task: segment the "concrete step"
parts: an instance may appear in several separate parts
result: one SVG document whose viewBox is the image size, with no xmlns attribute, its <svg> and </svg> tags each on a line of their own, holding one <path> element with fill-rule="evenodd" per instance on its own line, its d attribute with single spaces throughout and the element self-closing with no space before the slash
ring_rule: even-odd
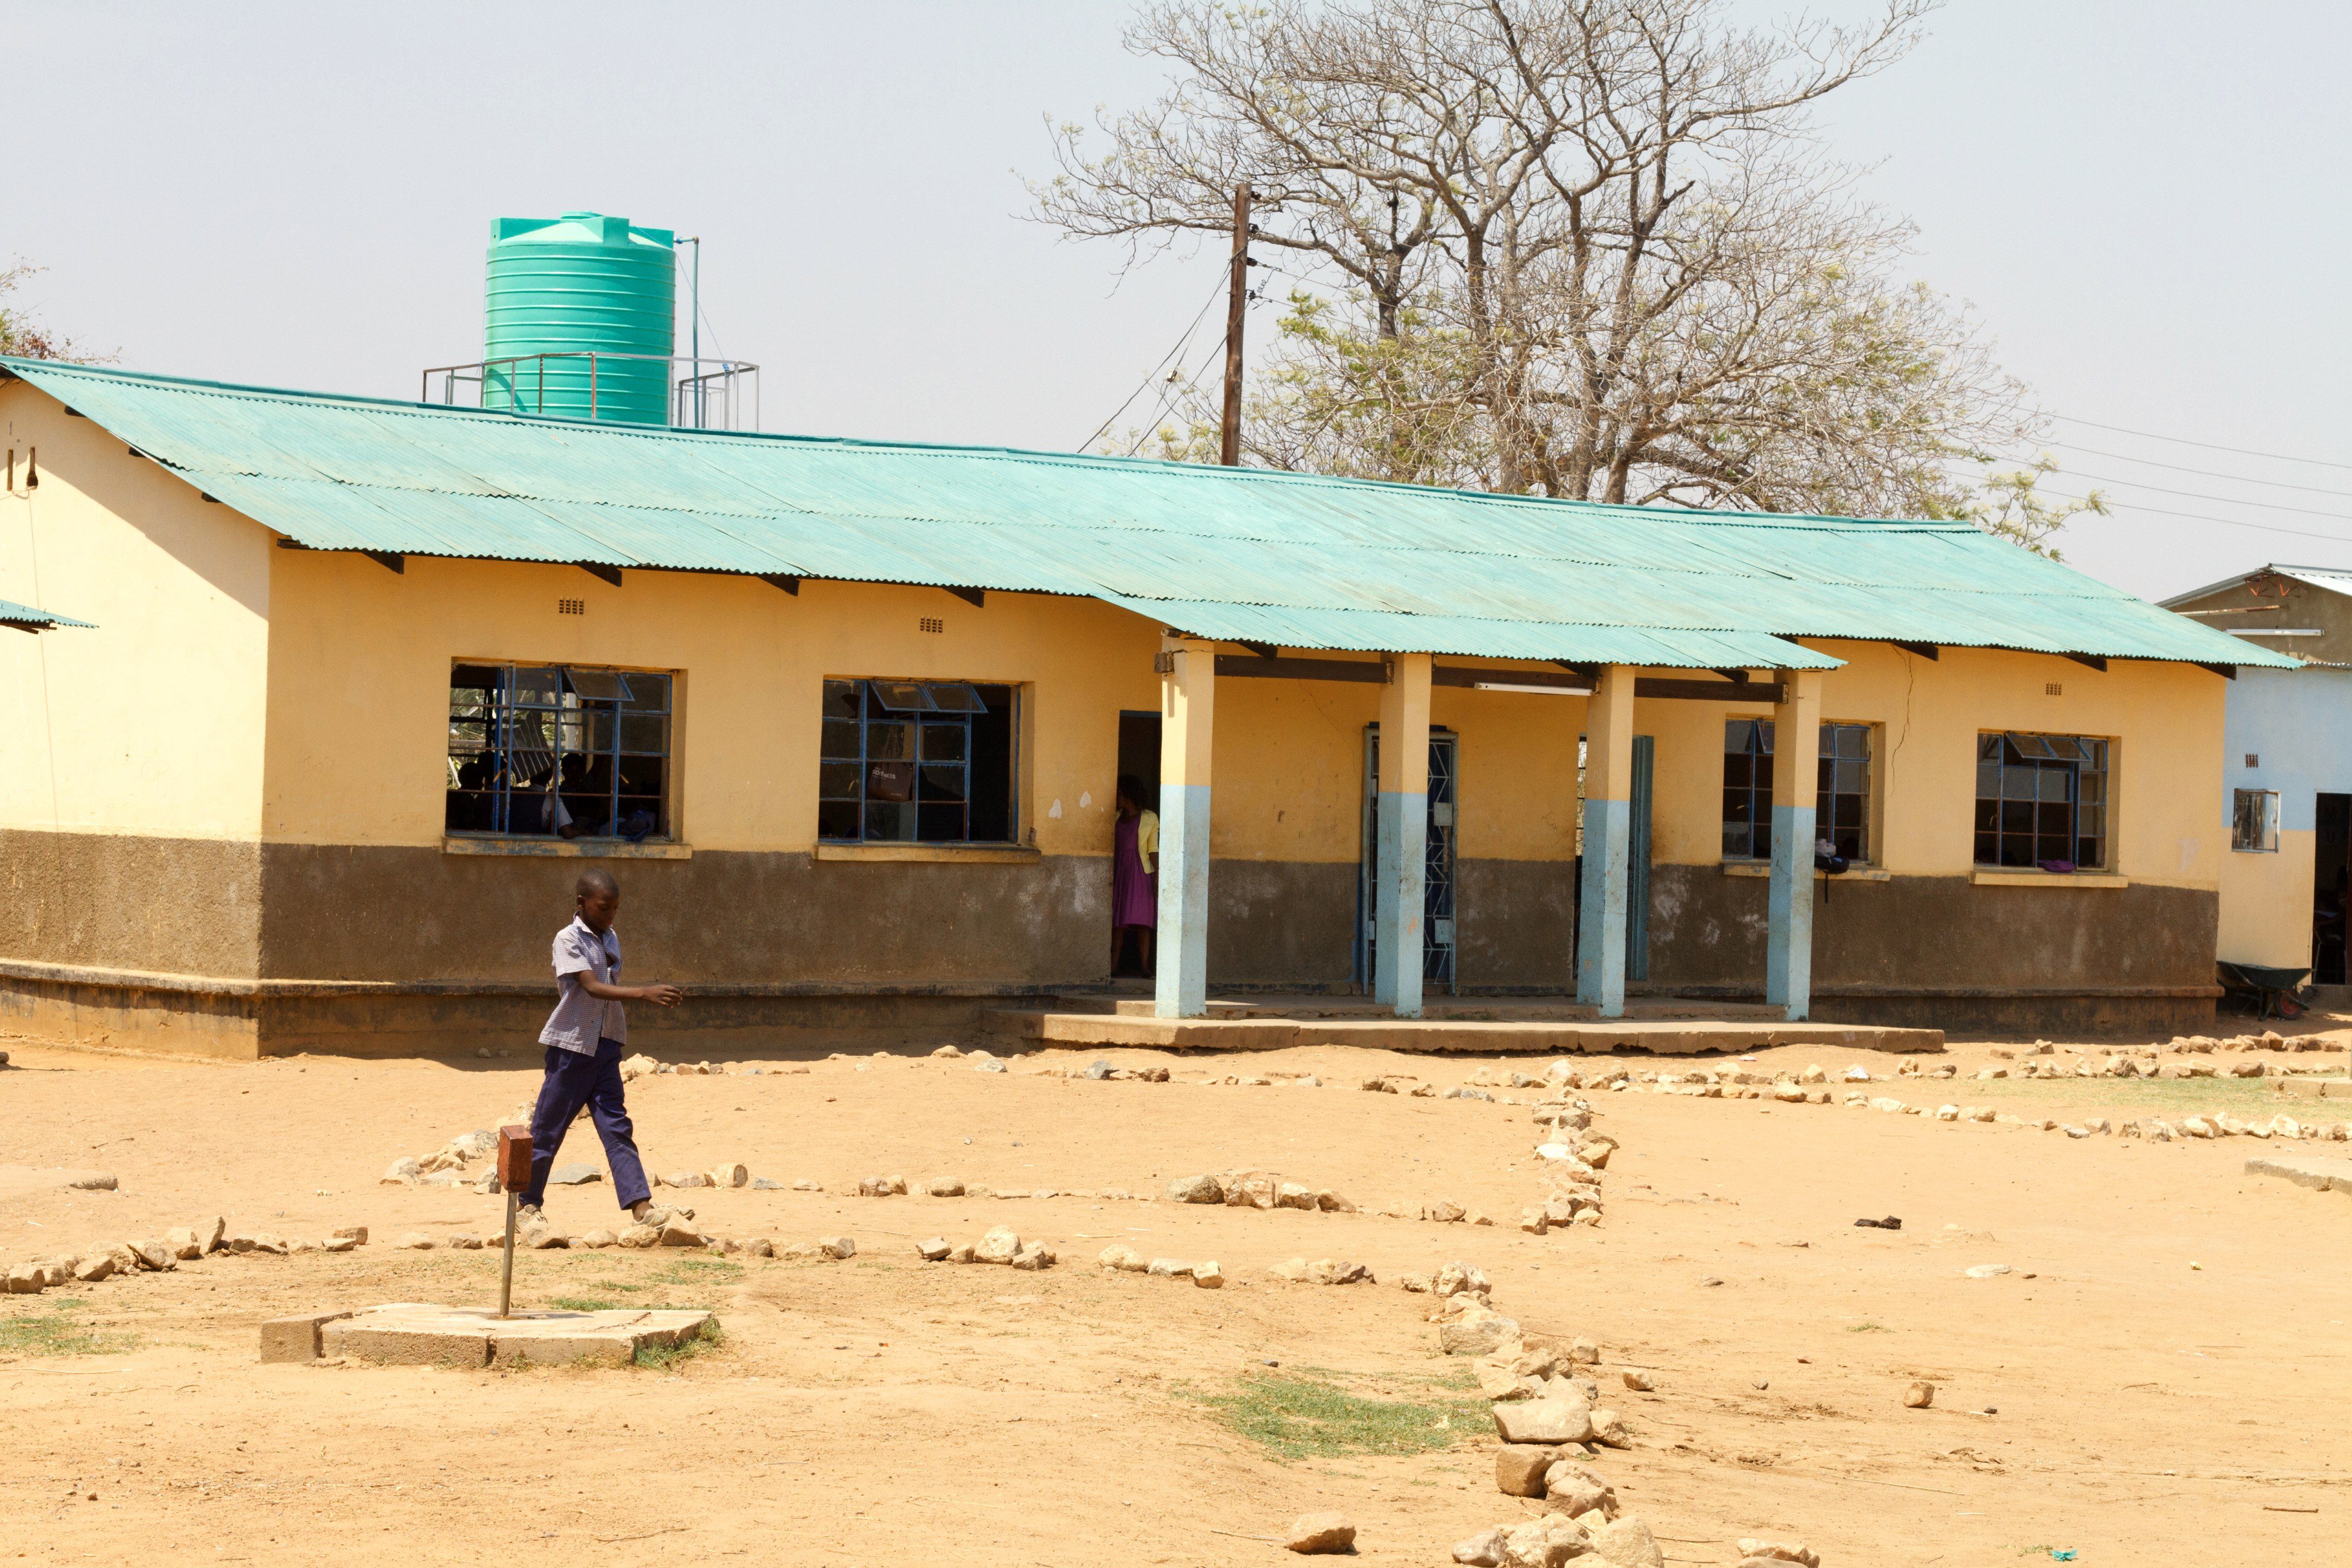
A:
<svg viewBox="0 0 2352 1568">
<path fill-rule="evenodd" d="M 1799 1045 L 1902 1052 L 1941 1052 L 1944 1043 L 1941 1031 L 1831 1024 L 1728 1020 L 1629 1019 L 1625 1020 L 1399 1019 L 1385 1016 L 1299 1017 L 1218 1015 L 1198 1019 L 1169 1019 L 1120 1013 L 992 1009 L 987 1016 L 987 1028 L 1000 1036 L 1042 1046 L 1110 1047 L 1214 1050 L 1255 1050 L 1311 1046 L 1348 1046 L 1414 1053 L 1606 1054 L 1621 1050 L 1667 1055 L 1742 1051 L 1772 1046 Z"/>
</svg>

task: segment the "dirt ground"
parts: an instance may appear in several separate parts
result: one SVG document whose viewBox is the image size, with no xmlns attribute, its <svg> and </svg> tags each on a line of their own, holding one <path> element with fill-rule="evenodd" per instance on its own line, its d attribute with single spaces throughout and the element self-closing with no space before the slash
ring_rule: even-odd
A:
<svg viewBox="0 0 2352 1568">
<path fill-rule="evenodd" d="M 2162 1144 L 1767 1101 L 1593 1092 L 1597 1126 L 1616 1139 L 1603 1225 L 1528 1237 L 1509 1224 L 1540 1187 L 1526 1105 L 1360 1092 L 1364 1074 L 1412 1073 L 1444 1087 L 1541 1063 L 1301 1050 L 1215 1058 L 1139 1051 L 1034 1054 L 1001 1075 L 922 1056 L 765 1064 L 762 1076 L 645 1078 L 629 1091 L 648 1167 L 669 1172 L 740 1159 L 761 1175 L 828 1189 L 681 1194 L 709 1230 L 784 1242 L 846 1233 L 860 1244 L 850 1262 L 726 1261 L 671 1251 L 530 1251 L 518 1258 L 518 1300 L 714 1307 L 724 1342 L 672 1368 L 501 1372 L 257 1364 L 257 1323 L 269 1315 L 403 1300 L 494 1300 L 498 1253 L 394 1250 L 400 1233 L 494 1232 L 502 1199 L 377 1183 L 387 1163 L 492 1121 L 535 1092 L 536 1061 L 180 1063 L 0 1043 L 0 1165 L 100 1167 L 119 1192 L 0 1192 L 0 1265 L 225 1215 L 232 1228 L 311 1237 L 364 1223 L 373 1240 L 351 1255 L 224 1256 L 0 1303 L 1 1558 L 278 1563 L 495 1562 L 553 1543 L 580 1563 L 998 1564 L 1275 1563 L 1289 1521 L 1325 1509 L 1352 1517 L 1363 1562 L 1443 1565 L 1454 1541 L 1538 1508 L 1495 1490 L 1491 1424 L 1399 1275 L 1465 1258 L 1493 1278 L 1496 1305 L 1534 1330 L 1597 1340 L 1607 1389 L 1625 1365 L 1654 1370 L 1656 1393 L 1614 1394 L 1635 1445 L 1596 1460 L 1675 1563 L 1730 1564 L 1741 1535 L 1802 1537 L 1832 1568 L 2070 1559 L 2090 1565 L 2340 1563 L 2352 1513 L 2352 1202 L 2242 1173 L 2252 1139 Z M 1090 1199 L 852 1198 L 861 1175 L 1156 1194 L 1171 1176 L 1240 1166 L 1339 1191 L 1370 1210 L 1454 1200 L 1496 1226 Z M 1897 1084 L 1878 1092 L 2067 1119 L 2310 1110 L 2252 1081 Z M 1286 1456 L 1241 1429 L 1270 1377 L 1297 1377 L 1410 1408 L 1426 1452 Z M 997 1223 L 1060 1248 L 1051 1271 L 921 1264 L 919 1239 L 972 1240 Z M 1224 1266 L 1223 1291 L 1097 1268 L 1110 1242 Z M 1286 1284 L 1268 1269 L 1295 1256 L 1366 1262 L 1378 1285 Z M 616 1220 L 611 1187 L 557 1188 L 549 1216 L 572 1233 Z M 1868 1052 L 1788 1049 L 1709 1067 L 1896 1068 Z M 1170 1083 L 1047 1077 L 1096 1057 L 1172 1068 Z M 1324 1087 L 1247 1087 L 1187 1079 L 1305 1072 Z M 1992 1059 L 1988 1044 L 1957 1044 L 1963 1079 Z M 1935 1382 L 1932 1408 L 1905 1409 L 1905 1386 Z M 604 1163 L 584 1125 L 566 1156 Z"/>
</svg>

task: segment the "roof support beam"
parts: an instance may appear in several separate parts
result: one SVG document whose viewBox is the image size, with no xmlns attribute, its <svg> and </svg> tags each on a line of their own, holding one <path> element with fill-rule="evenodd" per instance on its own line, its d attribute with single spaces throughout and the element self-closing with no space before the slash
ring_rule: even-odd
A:
<svg viewBox="0 0 2352 1568">
<path fill-rule="evenodd" d="M 968 602 L 976 607 L 984 607 L 984 590 L 980 588 L 942 585 L 944 591 Z"/>
<path fill-rule="evenodd" d="M 359 552 L 397 575 L 404 574 L 404 556 L 398 552 L 364 550 Z"/>
<path fill-rule="evenodd" d="M 37 635 L 48 628 L 46 624 L 17 620 L 0 620 L 0 626 L 32 635 Z"/>
<path fill-rule="evenodd" d="M 1580 674 L 1493 667 L 1433 666 L 1431 677 L 1433 686 L 1456 688 L 1549 692 L 1570 695 L 1591 695 L 1594 682 Z"/>
<path fill-rule="evenodd" d="M 1633 694 L 1640 700 L 1676 700 L 1778 704 L 1783 700 L 1783 683 L 1754 681 L 1740 682 L 1654 678 L 1637 678 Z"/>
<path fill-rule="evenodd" d="M 1601 679 L 1603 667 L 1596 664 L 1561 659 L 1549 661 L 1560 668 L 1572 671 L 1589 681 L 1596 682 Z"/>
<path fill-rule="evenodd" d="M 1717 667 L 1713 672 L 1736 684 L 1746 684 L 1751 679 L 1750 672 L 1744 668 L 1732 668 Z"/>
<path fill-rule="evenodd" d="M 1939 647 L 1936 644 L 1896 640 L 1892 644 L 1904 651 L 1931 661 L 1939 661 Z"/>
<path fill-rule="evenodd" d="M 2070 653 L 2060 656 L 2071 660 L 2103 672 L 2107 668 L 2107 661 L 2104 657 L 2082 653 Z"/>
<path fill-rule="evenodd" d="M 582 570 L 616 587 L 622 586 L 622 569 L 617 566 L 602 563 L 581 562 L 574 563 Z"/>
<path fill-rule="evenodd" d="M 2233 680 L 2237 678 L 2238 668 L 2235 665 L 2200 662 L 2199 667 L 2217 674 L 2225 679 Z"/>
<path fill-rule="evenodd" d="M 790 595 L 797 596 L 800 591 L 802 579 L 794 575 L 776 574 L 761 574 L 759 579 Z"/>
<path fill-rule="evenodd" d="M 1277 646 L 1272 644 L 1244 639 L 1238 644 L 1262 658 L 1270 659 L 1277 657 L 1279 651 Z"/>
<path fill-rule="evenodd" d="M 1265 658 L 1255 655 L 1217 655 L 1213 673 L 1223 676 L 1384 684 L 1387 679 L 1387 665 L 1385 660 L 1355 660 L 1291 658 Z"/>
</svg>

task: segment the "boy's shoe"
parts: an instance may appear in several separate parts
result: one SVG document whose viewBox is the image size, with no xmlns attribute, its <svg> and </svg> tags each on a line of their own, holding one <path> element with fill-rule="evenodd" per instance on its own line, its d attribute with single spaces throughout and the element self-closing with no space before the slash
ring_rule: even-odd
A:
<svg viewBox="0 0 2352 1568">
<path fill-rule="evenodd" d="M 535 1225 L 543 1225 L 545 1221 L 541 1205 L 525 1203 L 519 1205 L 517 1212 L 517 1224 L 519 1228 L 524 1228 Z"/>
<path fill-rule="evenodd" d="M 658 1227 L 667 1223 L 673 1216 L 670 1210 L 648 1202 L 632 1210 L 634 1223 Z"/>
</svg>

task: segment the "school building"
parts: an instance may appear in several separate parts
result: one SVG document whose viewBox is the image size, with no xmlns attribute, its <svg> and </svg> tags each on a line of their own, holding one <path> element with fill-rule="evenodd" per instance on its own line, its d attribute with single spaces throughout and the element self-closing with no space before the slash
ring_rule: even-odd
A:
<svg viewBox="0 0 2352 1568">
<path fill-rule="evenodd" d="M 2352 572 L 2321 567 L 2266 564 L 2165 600 L 2163 606 L 2243 641 L 2290 655 L 2290 668 L 2245 669 L 2229 689 L 2225 708 L 2222 824 L 2230 848 L 2222 868 L 2217 956 L 2226 962 L 2291 970 L 2308 968 L 2322 1003 L 2347 1004 L 2347 901 L 2352 900 Z"/>
<path fill-rule="evenodd" d="M 1115 779 L 1155 779 L 1161 837 L 1156 1009 L 1195 1016 L 1217 993 L 1367 993 L 1412 1016 L 1432 994 L 1575 995 L 1606 1016 L 1644 994 L 1767 1001 L 1792 1016 L 2003 1029 L 2189 1029 L 2210 1019 L 2223 862 L 2223 699 L 2242 670 L 2293 662 L 1955 523 L 1680 512 L 1053 453 L 716 433 L 245 387 L 8 360 L 0 401 L 12 468 L 0 519 L 0 595 L 86 622 L 1 639 L 11 705 L 0 798 L 0 1028 L 226 1056 L 529 1047 L 547 1005 L 548 948 L 583 864 L 608 865 L 624 883 L 627 973 L 688 989 L 675 1014 L 632 1019 L 642 1037 L 719 1056 L 812 1026 L 971 1026 L 985 1007 L 1107 982 Z"/>
</svg>

